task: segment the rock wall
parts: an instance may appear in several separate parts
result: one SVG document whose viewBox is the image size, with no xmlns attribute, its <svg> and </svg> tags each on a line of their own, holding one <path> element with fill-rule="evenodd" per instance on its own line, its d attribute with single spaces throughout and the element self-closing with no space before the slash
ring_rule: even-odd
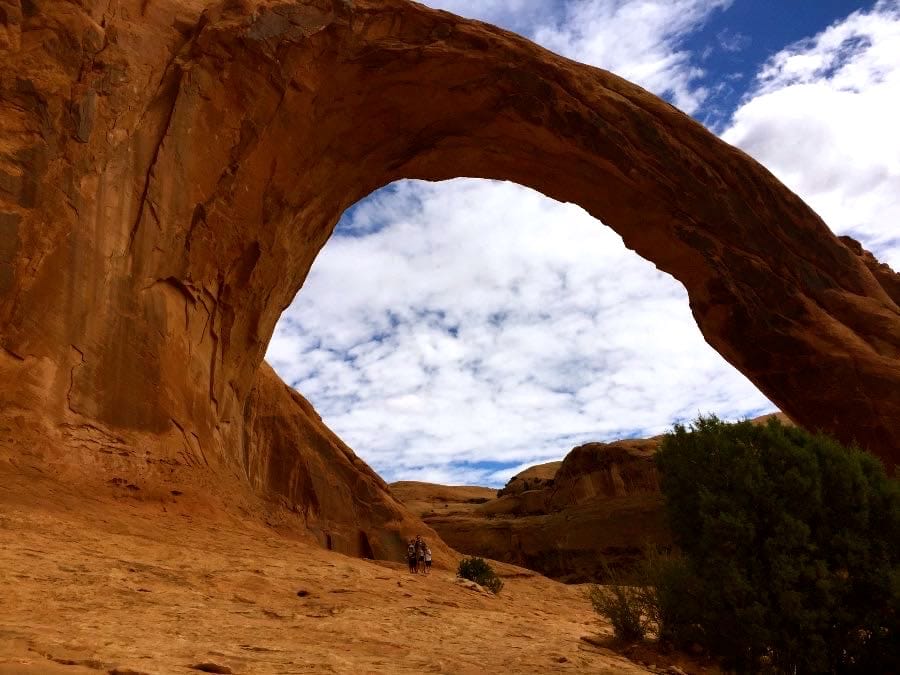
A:
<svg viewBox="0 0 900 675">
<path fill-rule="evenodd" d="M 437 565 L 451 565 L 457 557 L 431 528 L 426 526 L 391 495 L 384 481 L 347 446 L 329 430 L 309 403 L 299 394 L 285 385 L 267 364 L 263 364 L 246 405 L 243 469 L 256 493 L 275 496 L 289 510 L 301 516 L 304 524 L 321 546 L 359 557 L 402 561 L 405 557 L 407 540 L 420 533 L 429 543 Z"/>
<path fill-rule="evenodd" d="M 0 14 L 0 421 L 5 455 L 27 454 L 39 460 L 100 467 L 135 462 L 163 474 L 173 463 L 224 472 L 247 471 L 252 439 L 265 437 L 256 408 L 265 409 L 262 359 L 277 319 L 296 293 L 343 210 L 371 191 L 401 177 L 441 180 L 462 175 L 514 180 L 562 201 L 576 202 L 621 234 L 625 244 L 685 284 L 694 314 L 707 341 L 798 422 L 862 444 L 893 468 L 900 452 L 900 315 L 896 275 L 858 247 L 840 242 L 811 210 L 758 164 L 661 100 L 612 74 L 558 57 L 511 33 L 401 0 L 305 0 L 301 1 L 101 0 L 10 0 Z M 303 480 L 272 482 L 294 496 L 306 494 Z"/>
<path fill-rule="evenodd" d="M 562 581 L 579 583 L 605 580 L 605 566 L 626 570 L 641 560 L 647 546 L 666 549 L 673 545 L 665 520 L 664 505 L 652 456 L 658 445 L 657 439 L 587 444 L 574 448 L 563 461 L 534 467 L 513 478 L 491 499 L 472 499 L 470 495 L 484 488 L 458 488 L 409 482 L 391 484 L 392 492 L 451 546 L 462 553 L 486 557 L 526 567 Z"/>
</svg>

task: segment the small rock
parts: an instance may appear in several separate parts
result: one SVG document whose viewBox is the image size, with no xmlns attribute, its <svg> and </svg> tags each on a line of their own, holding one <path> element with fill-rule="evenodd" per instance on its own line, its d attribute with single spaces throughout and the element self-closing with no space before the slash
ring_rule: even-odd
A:
<svg viewBox="0 0 900 675">
<path fill-rule="evenodd" d="M 564 663 L 568 662 L 568 660 L 565 656 L 561 656 L 556 659 L 556 661 L 559 663 Z"/>
<path fill-rule="evenodd" d="M 603 647 L 605 642 L 593 636 L 581 636 L 580 639 L 584 642 L 593 646 L 598 647 Z"/>
<path fill-rule="evenodd" d="M 301 598 L 308 597 L 310 594 L 310 592 L 306 590 L 298 590 L 297 592 L 297 596 Z"/>
<path fill-rule="evenodd" d="M 204 662 L 191 666 L 189 668 L 203 672 L 220 674 L 223 675 L 231 675 L 233 672 L 231 668 L 227 666 L 221 665 L 211 662 Z"/>
</svg>

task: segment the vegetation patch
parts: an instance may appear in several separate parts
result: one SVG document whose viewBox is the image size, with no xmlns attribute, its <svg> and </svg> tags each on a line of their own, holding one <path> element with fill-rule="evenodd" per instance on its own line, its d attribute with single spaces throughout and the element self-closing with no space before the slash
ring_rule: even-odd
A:
<svg viewBox="0 0 900 675">
<path fill-rule="evenodd" d="M 495 594 L 499 594 L 503 586 L 503 582 L 497 575 L 489 564 L 483 559 L 479 557 L 469 557 L 460 561 L 457 573 L 459 577 L 470 580 L 486 588 Z"/>
<path fill-rule="evenodd" d="M 617 582 L 591 590 L 594 608 L 612 623 L 618 637 L 631 640 L 651 631 L 663 642 L 680 648 L 701 647 L 736 672 L 829 672 L 852 673 L 900 672 L 900 489 L 874 457 L 825 437 L 771 420 L 767 425 L 727 424 L 714 417 L 699 418 L 689 428 L 679 425 L 664 439 L 656 457 L 670 525 L 680 556 L 650 556 L 632 586 Z"/>
</svg>

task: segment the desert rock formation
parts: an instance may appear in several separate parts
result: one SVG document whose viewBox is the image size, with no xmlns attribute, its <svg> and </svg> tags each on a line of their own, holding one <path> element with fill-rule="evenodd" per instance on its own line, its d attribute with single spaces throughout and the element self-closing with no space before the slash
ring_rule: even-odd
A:
<svg viewBox="0 0 900 675">
<path fill-rule="evenodd" d="M 379 187 L 403 177 L 439 180 L 463 175 L 512 180 L 581 206 L 623 235 L 625 244 L 683 283 L 706 340 L 798 422 L 862 444 L 893 467 L 900 447 L 900 326 L 896 275 L 853 243 L 840 241 L 809 208 L 760 165 L 663 101 L 610 73 L 561 58 L 509 32 L 401 0 L 320 0 L 284 1 L 122 0 L 116 3 L 11 0 L 0 14 L 0 432 L 5 456 L 114 477 L 128 470 L 161 478 L 192 467 L 207 474 L 249 478 L 291 499 L 309 499 L 309 479 L 273 475 L 302 467 L 285 444 L 270 458 L 271 427 L 291 428 L 271 414 L 296 414 L 296 406 L 283 406 L 261 362 L 274 328 L 344 209 Z"/>
<path fill-rule="evenodd" d="M 391 496 L 384 481 L 327 427 L 309 403 L 300 394 L 286 386 L 266 363 L 262 365 L 248 400 L 245 427 L 247 454 L 244 458 L 244 470 L 252 486 L 259 494 L 274 495 L 285 508 L 302 517 L 302 527 L 310 531 L 322 547 L 359 557 L 400 561 L 404 559 L 407 539 L 414 534 L 422 534 L 432 549 L 436 566 L 452 566 L 457 558 L 430 528 L 426 527 Z"/>
<path fill-rule="evenodd" d="M 551 484 L 563 462 L 561 461 L 555 461 L 533 466 L 519 473 L 510 479 L 504 487 L 498 491 L 497 496 L 501 497 L 507 494 L 517 494 L 525 491 L 539 489 Z"/>
<path fill-rule="evenodd" d="M 627 569 L 642 557 L 646 545 L 664 549 L 672 545 L 666 525 L 657 474 L 652 459 L 659 440 L 649 439 L 586 444 L 575 448 L 562 461 L 540 465 L 519 473 L 500 491 L 484 488 L 442 486 L 408 481 L 390 484 L 392 492 L 452 547 L 465 554 L 482 556 L 526 567 L 561 581 L 579 583 L 605 579 L 604 563 L 613 568 Z"/>
<path fill-rule="evenodd" d="M 394 483 L 389 487 L 398 498 L 455 549 L 465 554 L 482 556 L 526 567 L 562 581 L 579 583 L 606 580 L 606 566 L 625 572 L 644 556 L 646 548 L 668 549 L 672 544 L 664 513 L 664 504 L 653 458 L 662 437 L 621 440 L 608 443 L 586 443 L 571 450 L 562 461 L 536 465 L 517 474 L 499 491 L 484 487 L 448 486 L 408 481 Z M 759 425 L 774 417 L 787 426 L 794 424 L 784 413 L 772 413 L 750 420 Z"/>
</svg>

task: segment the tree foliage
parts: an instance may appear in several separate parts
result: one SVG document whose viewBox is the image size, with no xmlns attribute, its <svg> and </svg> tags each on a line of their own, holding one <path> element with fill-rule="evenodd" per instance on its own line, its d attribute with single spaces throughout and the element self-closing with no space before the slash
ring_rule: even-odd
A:
<svg viewBox="0 0 900 675">
<path fill-rule="evenodd" d="M 653 592 L 651 587 L 642 583 L 642 579 L 625 580 L 619 571 L 612 569 L 604 562 L 602 566 L 604 578 L 608 581 L 605 585 L 592 584 L 588 588 L 587 595 L 596 613 L 610 622 L 617 638 L 624 641 L 641 640 L 652 626 L 652 612 L 648 612 L 648 601 Z"/>
<path fill-rule="evenodd" d="M 497 575 L 489 564 L 483 559 L 479 557 L 469 557 L 460 561 L 457 574 L 461 577 L 475 582 L 491 591 L 495 594 L 499 593 L 503 586 L 503 582 Z"/>
<path fill-rule="evenodd" d="M 666 598 L 657 593 L 660 635 L 679 643 L 698 642 L 723 659 L 726 665 L 742 671 L 757 671 L 765 667 L 781 672 L 900 673 L 900 490 L 876 459 L 856 449 L 847 449 L 832 439 L 772 421 L 766 425 L 726 424 L 714 417 L 700 418 L 688 429 L 678 424 L 664 439 L 656 458 L 673 538 L 685 557 L 680 565 L 667 568 L 679 580 L 665 584 Z"/>
</svg>

